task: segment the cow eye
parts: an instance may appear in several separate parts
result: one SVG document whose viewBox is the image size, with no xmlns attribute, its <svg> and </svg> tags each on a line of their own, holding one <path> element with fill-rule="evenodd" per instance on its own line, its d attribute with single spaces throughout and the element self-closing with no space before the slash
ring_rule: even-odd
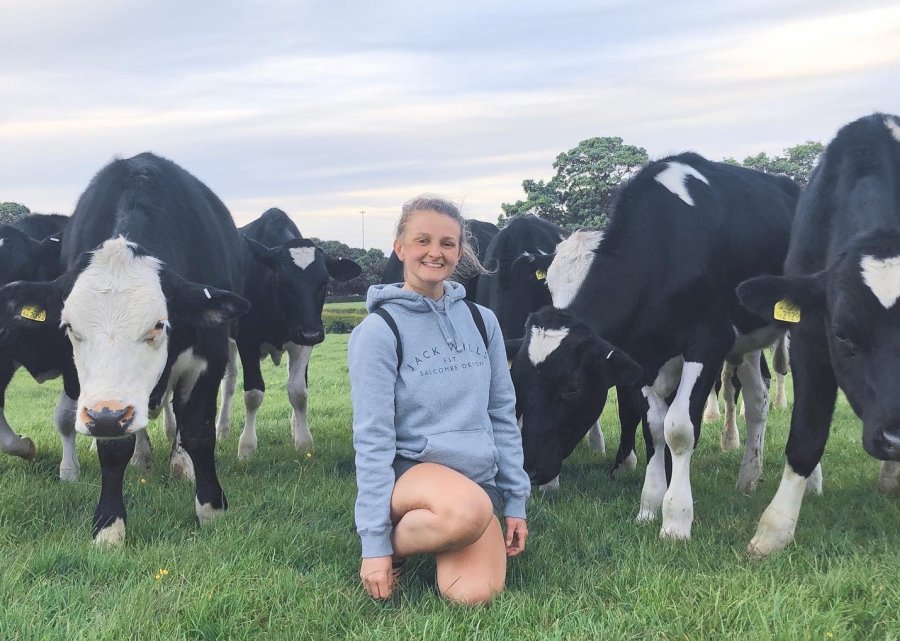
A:
<svg viewBox="0 0 900 641">
<path fill-rule="evenodd" d="M 65 322 L 61 325 L 66 334 L 72 342 L 82 342 L 82 337 L 78 333 L 73 330 L 71 324 Z"/>
<path fill-rule="evenodd" d="M 560 395 L 563 399 L 570 400 L 579 396 L 581 392 L 581 388 L 576 385 L 564 385 L 560 391 Z"/>
<path fill-rule="evenodd" d="M 836 343 L 840 351 L 848 358 L 853 359 L 856 355 L 858 351 L 858 346 L 844 333 L 840 331 L 835 331 L 834 335 Z"/>
</svg>

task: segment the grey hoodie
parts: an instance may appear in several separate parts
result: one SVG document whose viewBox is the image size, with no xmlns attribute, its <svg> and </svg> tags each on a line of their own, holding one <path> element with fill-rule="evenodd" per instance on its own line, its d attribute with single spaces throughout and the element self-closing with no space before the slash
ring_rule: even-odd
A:
<svg viewBox="0 0 900 641">
<path fill-rule="evenodd" d="M 362 543 L 362 557 L 386 556 L 392 554 L 390 502 L 396 475 L 392 467 L 396 455 L 417 461 L 438 463 L 456 470 L 478 483 L 496 484 L 504 498 L 506 516 L 525 518 L 525 504 L 530 492 L 530 480 L 524 471 L 521 438 L 515 415 L 515 394 L 508 369 L 503 339 L 495 314 L 480 306 L 488 337 L 487 350 L 464 300 L 465 290 L 459 283 L 444 281 L 444 295 L 438 302 L 401 288 L 402 284 L 376 285 L 368 289 L 367 308 L 370 312 L 381 305 L 395 319 L 401 338 L 404 362 L 398 367 L 395 337 L 385 320 L 371 313 L 352 333 L 348 348 L 357 483 L 356 524 Z"/>
</svg>

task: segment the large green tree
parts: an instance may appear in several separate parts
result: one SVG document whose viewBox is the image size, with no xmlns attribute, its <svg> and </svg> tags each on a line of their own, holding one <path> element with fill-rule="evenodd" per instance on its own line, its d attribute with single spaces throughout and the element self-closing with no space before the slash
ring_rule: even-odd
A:
<svg viewBox="0 0 900 641">
<path fill-rule="evenodd" d="M 355 261 L 362 268 L 362 272 L 358 277 L 344 282 L 333 280 L 329 280 L 328 295 L 336 295 L 365 294 L 369 286 L 380 282 L 381 276 L 387 262 L 387 258 L 382 250 L 374 248 L 368 249 L 353 248 L 338 241 L 309 238 L 318 246 L 333 257 L 347 258 Z"/>
<path fill-rule="evenodd" d="M 746 157 L 740 165 L 752 168 L 768 173 L 784 174 L 790 177 L 803 187 L 808 183 L 812 171 L 818 162 L 824 150 L 822 143 L 815 141 L 806 141 L 806 142 L 784 149 L 784 155 L 770 157 L 764 152 L 751 156 Z M 735 159 L 729 158 L 724 160 L 733 164 L 738 164 Z"/>
<path fill-rule="evenodd" d="M 648 161 L 646 149 L 625 144 L 621 137 L 597 137 L 582 141 L 574 148 L 557 156 L 553 164 L 557 174 L 547 182 L 540 180 L 526 180 L 522 183 L 527 199 L 501 205 L 503 211 L 497 223 L 501 227 L 514 217 L 529 214 L 533 214 L 566 228 L 593 227 L 599 228 L 605 226 L 611 197 L 616 187 L 633 172 Z"/>
<path fill-rule="evenodd" d="M 8 224 L 23 216 L 27 215 L 31 213 L 30 209 L 24 205 L 14 202 L 0 202 L 0 224 Z"/>
</svg>

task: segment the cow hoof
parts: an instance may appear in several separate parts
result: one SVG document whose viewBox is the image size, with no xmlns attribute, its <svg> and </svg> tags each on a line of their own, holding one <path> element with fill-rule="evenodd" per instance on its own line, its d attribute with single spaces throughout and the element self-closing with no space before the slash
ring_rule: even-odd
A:
<svg viewBox="0 0 900 641">
<path fill-rule="evenodd" d="M 900 462 L 892 461 L 883 461 L 881 465 L 878 482 L 878 489 L 880 493 L 887 495 L 897 494 L 900 490 Z"/>
<path fill-rule="evenodd" d="M 170 473 L 173 478 L 180 478 L 189 481 L 195 481 L 195 475 L 192 461 L 186 451 L 179 448 L 173 451 L 170 460 Z"/>
<path fill-rule="evenodd" d="M 545 484 L 538 486 L 538 490 L 543 494 L 554 494 L 558 492 L 560 487 L 560 478 L 558 474 L 554 479 Z"/>
<path fill-rule="evenodd" d="M 708 405 L 703 415 L 702 420 L 708 423 L 717 421 L 721 419 L 721 411 L 716 407 L 712 405 Z"/>
<path fill-rule="evenodd" d="M 662 526 L 659 533 L 659 538 L 663 540 L 691 540 L 691 523 L 687 523 L 672 523 Z"/>
<path fill-rule="evenodd" d="M 143 451 L 139 452 L 136 452 L 132 457 L 129 464 L 143 471 L 147 471 L 148 472 L 152 470 L 153 464 L 152 452 Z"/>
<path fill-rule="evenodd" d="M 9 446 L 2 449 L 6 453 L 29 461 L 35 458 L 37 451 L 34 443 L 29 437 L 19 437 Z"/>
<path fill-rule="evenodd" d="M 313 440 L 311 435 L 307 430 L 307 434 L 295 435 L 294 438 L 294 448 L 300 453 L 304 454 L 313 450 Z"/>
<path fill-rule="evenodd" d="M 742 472 L 739 476 L 736 486 L 737 491 L 743 493 L 747 494 L 755 492 L 757 489 L 762 476 L 761 470 L 754 470 L 753 472 L 746 474 Z"/>
<path fill-rule="evenodd" d="M 637 465 L 637 458 L 636 453 L 632 450 L 622 463 L 622 467 L 626 470 L 632 471 L 636 469 Z"/>
<path fill-rule="evenodd" d="M 220 442 L 225 441 L 229 437 L 230 431 L 230 425 L 227 423 L 217 425 L 216 436 L 217 441 Z"/>
<path fill-rule="evenodd" d="M 60 465 L 59 472 L 59 479 L 66 482 L 75 482 L 79 480 L 80 476 L 80 466 L 66 466 Z"/>
<path fill-rule="evenodd" d="M 123 544 L 125 540 L 125 521 L 121 518 L 117 518 L 112 524 L 99 530 L 94 537 L 94 544 L 100 546 L 118 546 Z"/>
<path fill-rule="evenodd" d="M 750 557 L 757 558 L 762 558 L 771 554 L 783 550 L 793 539 L 793 535 L 782 532 L 764 530 L 761 525 L 757 532 L 748 545 L 746 552 Z"/>
<path fill-rule="evenodd" d="M 198 499 L 195 498 L 195 509 L 200 525 L 204 525 L 218 518 L 224 514 L 224 509 L 214 507 L 210 504 L 200 504 Z"/>
<path fill-rule="evenodd" d="M 821 464 L 818 464 L 808 478 L 804 493 L 806 495 L 823 495 L 823 474 Z"/>
<path fill-rule="evenodd" d="M 735 429 L 734 433 L 723 431 L 720 438 L 720 445 L 721 451 L 726 452 L 735 450 L 740 447 L 740 439 Z"/>
<path fill-rule="evenodd" d="M 655 521 L 657 517 L 657 511 L 654 509 L 646 507 L 641 507 L 638 514 L 635 519 L 635 522 L 639 524 L 644 523 L 649 523 Z"/>
<path fill-rule="evenodd" d="M 249 436 L 243 433 L 242 434 L 239 440 L 237 456 L 239 460 L 244 461 L 248 460 L 256 451 L 258 442 L 256 435 Z"/>
</svg>

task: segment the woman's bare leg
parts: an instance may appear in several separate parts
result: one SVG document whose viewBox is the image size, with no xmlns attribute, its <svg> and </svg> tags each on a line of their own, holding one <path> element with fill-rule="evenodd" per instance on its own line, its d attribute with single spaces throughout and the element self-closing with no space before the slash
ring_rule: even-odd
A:
<svg viewBox="0 0 900 641">
<path fill-rule="evenodd" d="M 399 478 L 392 493 L 391 514 L 394 523 L 393 544 L 395 555 L 402 557 L 423 553 L 436 553 L 439 589 L 448 600 L 465 603 L 481 603 L 489 600 L 504 588 L 506 561 L 505 546 L 499 522 L 493 514 L 492 502 L 482 488 L 461 474 L 441 465 L 423 463 L 414 466 Z"/>
</svg>

